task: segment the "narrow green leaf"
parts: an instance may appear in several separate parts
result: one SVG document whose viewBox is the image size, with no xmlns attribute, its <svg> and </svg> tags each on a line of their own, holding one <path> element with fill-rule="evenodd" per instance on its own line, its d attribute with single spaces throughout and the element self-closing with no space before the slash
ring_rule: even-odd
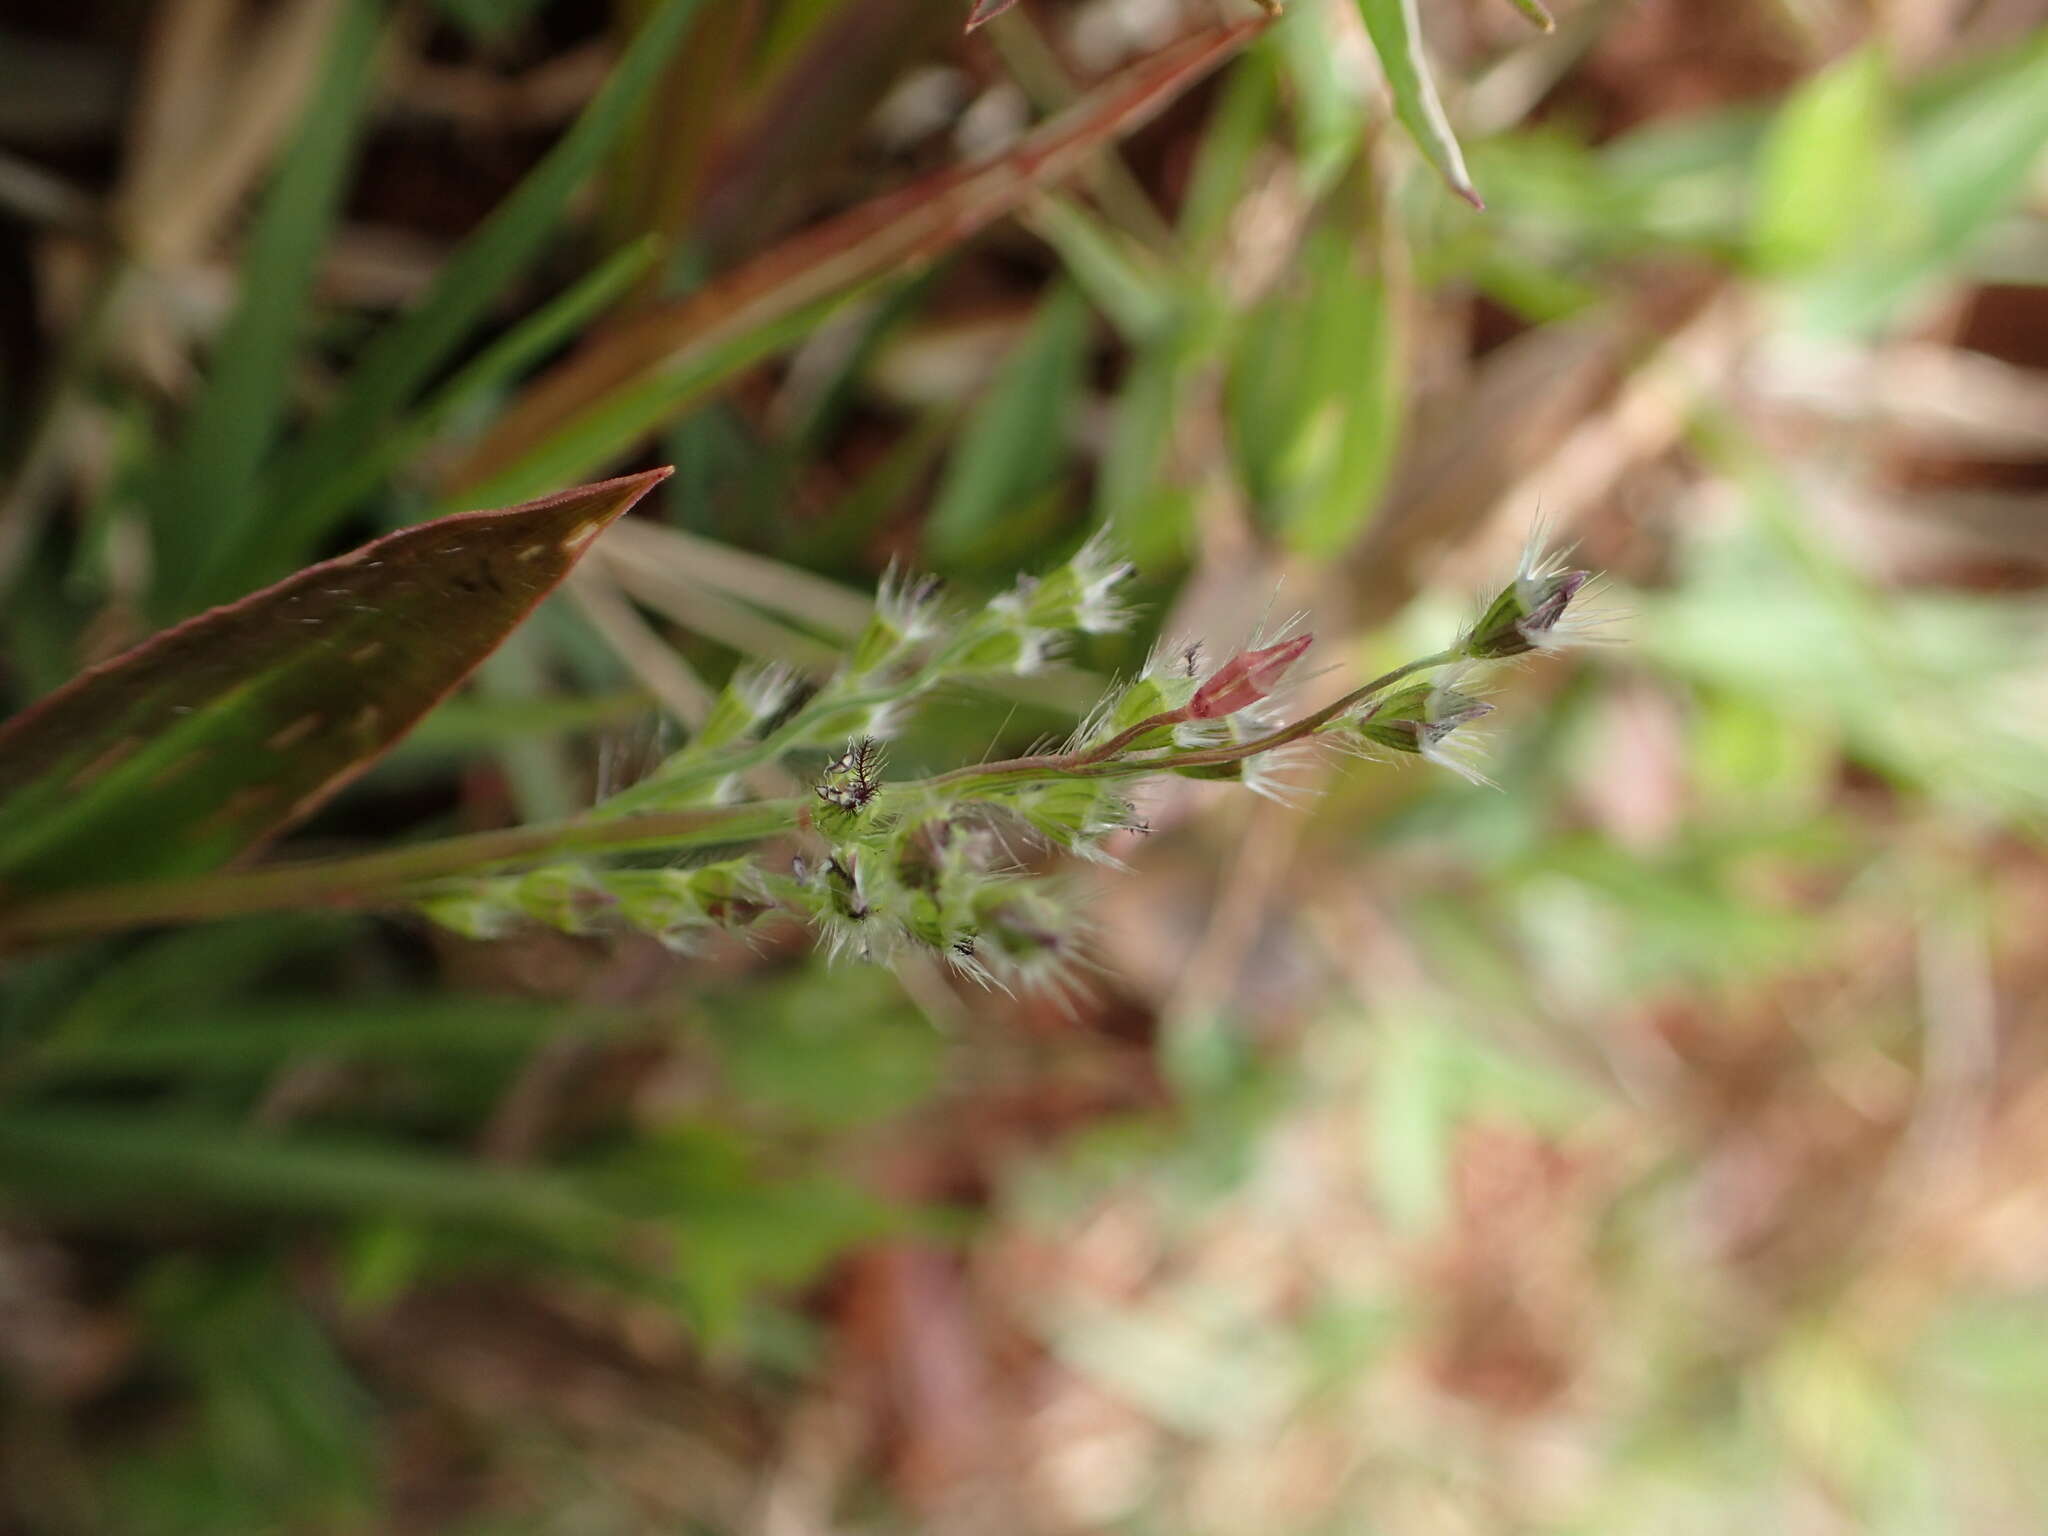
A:
<svg viewBox="0 0 2048 1536">
<path fill-rule="evenodd" d="M 186 611 L 185 599 L 211 546 L 241 538 L 263 511 L 257 490 L 260 464 L 273 445 L 290 396 L 291 371 L 315 274 L 340 204 L 369 90 L 382 7 L 373 0 L 349 0 L 336 23 L 311 101 L 256 221 L 242 266 L 238 305 L 219 337 L 181 441 L 153 507 L 153 555 L 158 575 L 154 596 L 167 613 Z"/>
<path fill-rule="evenodd" d="M 2022 192 L 2048 144 L 2048 32 L 2037 31 L 2023 43 L 2006 51 L 1982 68 L 1955 71 L 1953 94 L 1930 93 L 1931 99 L 1915 105 L 1910 130 L 1909 157 L 1927 207 L 1931 241 L 1936 251 L 1947 257 L 1977 235 Z"/>
<path fill-rule="evenodd" d="M 853 564 L 880 526 L 918 490 L 952 437 L 960 412 L 948 405 L 929 410 L 909 427 L 898 443 L 850 487 L 828 514 L 799 525 L 784 547 L 790 560 L 809 569 L 825 569 Z"/>
<path fill-rule="evenodd" d="M 1294 550 L 1313 557 L 1327 557 L 1347 547 L 1371 517 L 1394 458 L 1403 407 L 1398 331 L 1390 286 L 1353 229 L 1322 225 L 1305 239 L 1292 281 L 1262 304 L 1240 327 L 1228 382 L 1227 401 L 1235 451 L 1254 501 Z"/>
<path fill-rule="evenodd" d="M 618 456 L 626 447 L 748 367 L 799 341 L 851 294 L 852 290 L 821 298 L 732 335 L 712 334 L 684 347 L 672 367 L 626 380 L 591 407 L 549 431 L 507 437 L 507 427 L 518 419 L 508 412 L 479 454 L 494 457 L 502 450 L 509 462 L 494 471 L 466 466 L 450 478 L 469 496 L 493 502 L 528 494 L 539 486 L 574 478 Z M 592 350 L 587 341 L 578 356 Z"/>
<path fill-rule="evenodd" d="M 368 765 L 463 679 L 566 574 L 592 538 L 669 473 L 664 469 L 603 482 L 508 510 L 460 514 L 396 533 L 175 627 L 83 676 L 0 728 L 0 891 L 45 892 L 104 880 L 201 871 L 219 865 L 299 816 Z"/>
<path fill-rule="evenodd" d="M 1082 166 L 1097 148 L 1139 128 L 1261 31 L 1266 22 L 1250 21 L 1200 31 L 1123 70 L 1003 155 L 978 164 L 944 170 L 808 230 L 693 293 L 601 332 L 528 390 L 470 462 L 458 467 L 452 481 L 490 499 L 521 495 L 534 484 L 588 473 L 648 430 L 673 417 L 733 374 L 802 335 L 849 297 L 917 269 Z"/>
<path fill-rule="evenodd" d="M 0 1179 L 12 1197 L 50 1210 L 160 1212 L 188 1204 L 303 1216 L 319 1213 L 420 1219 L 471 1230 L 493 1231 L 581 1251 L 600 1250 L 628 1233 L 628 1219 L 558 1175 L 487 1168 L 368 1142 L 265 1135 L 214 1122 L 104 1111 L 12 1109 L 0 1122 Z"/>
<path fill-rule="evenodd" d="M 969 423 L 947 467 L 926 526 L 926 548 L 942 564 L 973 560 L 990 534 L 1024 501 L 1046 489 L 1057 469 L 1069 419 L 1081 391 L 1089 339 L 1089 309 L 1072 287 L 1062 284 L 1041 305 L 1031 327 L 1000 370 L 991 391 Z"/>
<path fill-rule="evenodd" d="M 1326 0 L 1302 9 L 1272 35 L 1271 51 L 1289 84 L 1290 109 L 1304 195 L 1319 200 L 1355 157 L 1370 118 L 1376 118 L 1381 110 L 1377 95 L 1362 78 L 1349 45 L 1353 29 L 1339 8 L 1344 0 Z"/>
<path fill-rule="evenodd" d="M 1770 271 L 1789 271 L 1813 266 L 1844 250 L 1870 241 L 1898 193 L 1897 182 L 1884 174 L 1889 94 L 1883 60 L 1875 48 L 1864 48 L 1811 78 L 1786 99 L 1762 145 L 1750 241 L 1758 264 Z"/>
<path fill-rule="evenodd" d="M 1871 334 L 1892 321 L 1906 304 L 1948 276 L 1995 221 L 2023 196 L 2048 146 L 2048 33 L 2037 35 L 1980 66 L 1959 71 L 1910 103 L 1904 147 L 1911 174 L 1905 181 L 1917 198 L 1901 227 L 1886 228 L 1887 238 L 1844 250 L 1840 263 L 1816 277 L 1802 297 L 1802 319 L 1813 328 L 1834 333 Z"/>
<path fill-rule="evenodd" d="M 1382 273 L 1360 269 L 1355 243 L 1326 228 L 1310 240 L 1303 264 L 1310 284 L 1301 370 L 1308 397 L 1281 475 L 1273 511 L 1291 548 L 1311 557 L 1328 559 L 1349 546 L 1373 515 L 1393 461 L 1402 408 L 1397 332 L 1390 288 Z"/>
<path fill-rule="evenodd" d="M 401 761 L 438 768 L 444 764 L 488 755 L 520 736 L 557 736 L 606 730 L 618 731 L 646 721 L 658 708 L 650 695 L 635 687 L 600 693 L 501 699 L 464 696 L 451 700 L 427 717 L 381 765 L 387 768 Z"/>
<path fill-rule="evenodd" d="M 1371 1080 L 1369 1132 L 1373 1177 L 1381 1207 L 1394 1230 L 1409 1235 L 1427 1232 L 1440 1220 L 1448 1203 L 1451 1145 L 1455 1116 L 1453 1063 L 1442 1043 L 1442 1025 L 1417 1013 L 1382 1031 Z"/>
<path fill-rule="evenodd" d="M 1143 567 L 1149 569 L 1185 560 L 1189 548 L 1192 501 L 1184 478 L 1174 473 L 1174 435 L 1183 422 L 1187 394 L 1225 344 L 1227 321 L 1220 303 L 1205 295 L 1184 302 L 1155 336 L 1136 352 L 1116 393 L 1112 430 L 1095 484 L 1099 520 L 1114 530 L 1122 548 Z"/>
<path fill-rule="evenodd" d="M 1172 313 L 1177 276 L 1165 263 L 1072 198 L 1054 194 L 1040 200 L 1029 212 L 1028 225 L 1057 251 L 1067 272 L 1126 339 L 1139 343 L 1157 332 Z"/>
<path fill-rule="evenodd" d="M 529 21 L 543 0 L 435 0 L 435 7 L 446 17 L 469 32 L 473 38 L 487 42 L 501 40 Z"/>
<path fill-rule="evenodd" d="M 847 0 L 786 0 L 781 4 L 770 8 L 754 62 L 763 87 L 773 83 L 792 68 L 792 62 L 808 44 L 813 44 L 836 14 L 852 9 Z"/>
<path fill-rule="evenodd" d="M 443 432 L 467 408 L 491 396 L 571 338 L 617 301 L 649 270 L 659 252 L 651 236 L 621 250 L 497 338 L 397 426 L 377 438 L 310 493 L 302 514 L 308 526 L 325 528 Z"/>
<path fill-rule="evenodd" d="M 1271 43 L 1251 50 L 1220 84 L 1201 140 L 1179 213 L 1178 230 L 1194 271 L 1212 267 L 1224 244 L 1234 214 L 1239 210 L 1254 161 L 1265 145 L 1277 102 L 1275 47 Z"/>
<path fill-rule="evenodd" d="M 93 1033 L 66 1032 L 34 1050 L 16 1069 L 35 1080 L 87 1080 L 157 1074 L 201 1076 L 272 1068 L 311 1054 L 348 1060 L 417 1060 L 516 1057 L 544 1041 L 574 1034 L 621 1033 L 629 1027 L 628 1019 L 513 998 L 435 997 L 398 994 L 369 1001 L 278 1004 L 179 1012 L 175 995 L 158 1000 L 168 1015 L 130 1019 L 130 1026 Z M 256 925 L 238 924 L 190 930 L 195 933 L 229 933 Z"/>
<path fill-rule="evenodd" d="M 380 332 L 357 363 L 340 398 L 280 467 L 263 523 L 246 539 L 222 544 L 197 600 L 213 600 L 291 565 L 327 530 L 340 509 L 319 500 L 318 489 L 369 447 L 498 299 L 508 282 L 558 230 L 569 199 L 632 123 L 702 0 L 665 0 L 639 30 L 610 77 L 575 123 L 533 171 L 444 265 L 428 292 L 398 320 Z M 304 509 L 317 508 L 328 521 L 316 523 Z"/>
<path fill-rule="evenodd" d="M 54 1023 L 53 1042 L 92 1041 L 131 1024 L 150 1029 L 181 1013 L 203 1012 L 234 996 L 248 996 L 264 978 L 288 960 L 300 960 L 347 940 L 350 927 L 318 914 L 292 914 L 230 924 L 202 925 L 163 934 L 100 956 L 89 981 L 78 986 Z"/>
<path fill-rule="evenodd" d="M 1420 149 L 1454 192 L 1480 210 L 1485 206 L 1471 180 L 1432 79 L 1422 42 L 1417 0 L 1358 0 L 1359 8 L 1393 95 L 1396 113 Z"/>
<path fill-rule="evenodd" d="M 1555 19 L 1540 0 L 1509 0 L 1510 4 L 1527 20 L 1541 31 L 1547 34 L 1555 30 Z"/>
<path fill-rule="evenodd" d="M 100 1463 L 95 1467 L 92 1527 L 107 1533 L 148 1533 L 152 1536 L 216 1536 L 222 1532 L 342 1531 L 375 1528 L 377 1439 L 372 1400 L 339 1352 L 337 1339 L 306 1304 L 285 1263 L 262 1251 L 168 1246 L 153 1251 L 124 1290 L 123 1309 L 167 1379 L 174 1379 L 197 1433 L 167 1435 Z"/>
</svg>

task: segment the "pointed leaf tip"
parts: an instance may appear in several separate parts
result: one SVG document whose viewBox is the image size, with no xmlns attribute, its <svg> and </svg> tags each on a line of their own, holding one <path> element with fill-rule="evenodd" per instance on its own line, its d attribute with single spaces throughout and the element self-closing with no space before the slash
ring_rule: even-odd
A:
<svg viewBox="0 0 2048 1536">
<path fill-rule="evenodd" d="M 1485 206 L 1471 182 L 1461 150 L 1438 95 L 1423 44 L 1418 0 L 1355 0 L 1392 94 L 1396 114 L 1413 140 L 1450 189 L 1482 211 Z"/>
<path fill-rule="evenodd" d="M 1013 8 L 1018 0 L 977 0 L 971 10 L 964 29 L 966 33 L 971 33 L 1003 13 Z"/>
<path fill-rule="evenodd" d="M 202 872 L 232 858 L 297 819 L 384 753 L 473 670 L 568 572 L 598 534 L 673 471 L 663 468 L 594 484 L 503 510 L 459 513 L 398 531 L 170 629 L 95 668 L 0 727 L 0 898 L 117 880 Z"/>
<path fill-rule="evenodd" d="M 1556 24 L 1554 18 L 1541 0 L 1509 0 L 1510 4 L 1529 22 L 1545 34 L 1554 33 Z"/>
</svg>

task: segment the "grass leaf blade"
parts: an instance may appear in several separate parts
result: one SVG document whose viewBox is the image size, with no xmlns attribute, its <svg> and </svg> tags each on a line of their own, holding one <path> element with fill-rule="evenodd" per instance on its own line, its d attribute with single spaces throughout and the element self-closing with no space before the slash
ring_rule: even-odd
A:
<svg viewBox="0 0 2048 1536">
<path fill-rule="evenodd" d="M 1141 126 L 1264 29 L 1265 20 L 1207 28 L 1131 66 L 996 159 L 940 172 L 804 232 L 692 294 L 599 333 L 516 402 L 473 458 L 454 472 L 453 483 L 487 499 L 516 497 L 547 481 L 586 473 L 738 371 L 801 334 L 846 298 L 945 252 L 1079 167 L 1094 150 Z"/>
<path fill-rule="evenodd" d="M 1398 117 L 1425 156 L 1455 193 L 1480 210 L 1485 206 L 1468 173 L 1461 150 L 1442 107 L 1423 48 L 1417 0 L 1358 0 L 1360 12 L 1391 88 Z"/>
<path fill-rule="evenodd" d="M 1072 286 L 1062 284 L 1044 300 L 1025 334 L 1001 365 L 989 393 L 963 433 L 941 483 L 925 529 L 926 552 L 943 566 L 973 560 L 1021 501 L 1054 480 L 1070 418 L 1081 390 L 1091 331 L 1090 311 Z"/>
<path fill-rule="evenodd" d="M 0 1130 L 0 1174 L 12 1191 L 40 1191 L 45 1208 L 63 1211 L 145 1210 L 169 1201 L 189 1207 L 256 1214 L 402 1217 L 539 1242 L 568 1250 L 596 1251 L 626 1235 L 628 1221 L 560 1174 L 481 1167 L 360 1138 L 265 1135 L 213 1121 L 76 1109 L 12 1110 Z"/>
<path fill-rule="evenodd" d="M 372 344 L 353 370 L 345 393 L 281 467 L 259 536 L 222 547 L 199 597 L 211 601 L 293 564 L 341 511 L 320 499 L 317 491 L 380 434 L 489 309 L 510 277 L 556 232 L 568 201 L 630 125 L 702 0 L 667 0 L 641 27 L 611 75 L 576 122 L 522 183 L 444 265 L 426 295 Z M 303 509 L 320 507 L 325 522 L 314 522 Z"/>
<path fill-rule="evenodd" d="M 309 526 L 327 526 L 414 455 L 426 449 L 459 413 L 478 399 L 491 396 L 618 301 L 651 269 L 658 253 L 652 239 L 644 239 L 617 252 L 558 295 L 543 304 L 483 350 L 399 422 L 312 491 L 303 516 Z"/>
<path fill-rule="evenodd" d="M 204 387 L 155 501 L 151 548 L 161 574 L 153 595 L 164 615 L 185 612 L 208 549 L 243 537 L 263 512 L 258 492 L 261 463 L 273 446 L 290 394 L 290 379 L 314 278 L 340 205 L 371 83 L 382 8 L 372 0 L 350 0 L 332 29 L 317 88 L 256 220 L 242 269 L 239 300 L 212 353 Z"/>
</svg>

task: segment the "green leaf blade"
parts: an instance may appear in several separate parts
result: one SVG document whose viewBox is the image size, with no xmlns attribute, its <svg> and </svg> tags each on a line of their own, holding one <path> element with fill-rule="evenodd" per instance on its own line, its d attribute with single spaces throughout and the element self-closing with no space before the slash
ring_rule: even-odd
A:
<svg viewBox="0 0 2048 1536">
<path fill-rule="evenodd" d="M 1767 271 L 1786 272 L 1810 268 L 1882 235 L 1884 210 L 1896 195 L 1894 178 L 1886 176 L 1889 89 L 1884 62 L 1877 50 L 1868 47 L 1822 71 L 1790 95 L 1774 121 L 1762 148 L 1750 237 L 1755 260 Z"/>
<path fill-rule="evenodd" d="M 497 496 L 519 494 L 541 474 L 554 478 L 589 473 L 650 430 L 675 417 L 736 373 L 804 334 L 847 299 L 931 262 L 1081 168 L 1095 151 L 1139 129 L 1258 35 L 1268 23 L 1254 20 L 1203 29 L 1127 67 L 996 158 L 934 173 L 802 232 L 695 291 L 600 330 L 524 392 L 477 451 L 451 473 L 451 484 Z"/>
<path fill-rule="evenodd" d="M 1392 92 L 1397 115 L 1427 159 L 1456 194 L 1483 212 L 1485 205 L 1467 171 L 1463 155 L 1440 101 L 1423 48 L 1417 0 L 1358 0 L 1360 12 Z"/>
<path fill-rule="evenodd" d="M 383 330 L 358 363 L 340 400 L 279 466 L 265 521 L 247 539 L 221 545 L 197 600 L 215 600 L 240 585 L 284 570 L 347 509 L 325 502 L 319 490 L 375 441 L 487 313 L 508 282 L 558 230 L 568 201 L 632 124 L 703 0 L 665 0 L 640 27 L 611 76 L 576 121 L 520 185 L 441 268 L 430 289 L 398 322 Z"/>
<path fill-rule="evenodd" d="M 323 249 L 332 235 L 371 91 L 382 7 L 371 0 L 351 0 L 333 27 L 316 91 L 258 215 L 247 250 L 237 305 L 219 338 L 183 439 L 153 503 L 153 554 L 162 573 L 156 594 L 168 618 L 190 610 L 186 598 L 210 549 L 245 536 L 264 508 L 259 493 L 261 464 L 275 442 L 291 393 L 292 374 Z"/>
<path fill-rule="evenodd" d="M 349 1216 L 400 1217 L 538 1242 L 561 1249 L 597 1253 L 629 1234 L 627 1216 L 563 1175 L 475 1166 L 360 1138 L 271 1136 L 196 1117 L 183 1120 L 88 1110 L 12 1110 L 0 1127 L 0 1175 L 12 1190 L 36 1193 L 38 1203 L 53 1211 L 89 1212 L 163 1210 L 167 1204 L 224 1213 L 242 1210 L 253 1216 Z"/>
<path fill-rule="evenodd" d="M 992 388 L 964 432 L 937 493 L 925 532 L 928 553 L 944 564 L 972 560 L 1020 503 L 1052 482 L 1072 410 L 1080 394 L 1090 337 L 1090 311 L 1073 286 L 1061 285 L 1041 305 L 1026 334 L 1000 368 Z"/>
<path fill-rule="evenodd" d="M 1861 232 L 1863 239 L 1838 252 L 1835 261 L 1809 275 L 1800 296 L 1802 324 L 1825 335 L 1873 336 L 1911 315 L 1916 304 L 1955 278 L 1957 267 L 2024 193 L 2048 143 L 2048 33 L 1955 73 L 1907 102 L 1901 146 L 1909 176 L 1879 180 L 1887 192 L 1902 181 L 1912 201 L 1903 210 L 1885 208 L 1890 217 Z"/>
</svg>

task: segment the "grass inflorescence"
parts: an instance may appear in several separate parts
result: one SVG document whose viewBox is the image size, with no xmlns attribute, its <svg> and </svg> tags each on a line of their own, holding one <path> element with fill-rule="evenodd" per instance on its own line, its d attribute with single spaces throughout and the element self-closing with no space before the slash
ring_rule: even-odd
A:
<svg viewBox="0 0 2048 1536">
<path fill-rule="evenodd" d="M 732 839 L 754 850 L 707 865 L 647 868 L 646 860 L 681 857 L 682 847 L 636 844 L 633 866 L 583 856 L 509 873 L 452 876 L 411 897 L 432 918 L 471 937 L 497 938 L 530 921 L 579 935 L 608 927 L 641 931 L 676 949 L 780 919 L 806 925 L 832 955 L 873 961 L 920 949 L 985 984 L 1027 985 L 1067 975 L 1081 956 L 1073 902 L 1030 856 L 1044 850 L 1114 864 L 1111 841 L 1141 826 L 1133 798 L 1147 781 L 1169 775 L 1227 780 L 1285 802 L 1291 765 L 1322 744 L 1366 755 L 1413 754 L 1482 783 L 1466 729 L 1492 709 L 1472 693 L 1474 671 L 1488 663 L 1554 647 L 1586 627 L 1576 606 L 1589 574 L 1536 550 L 1447 649 L 1415 659 L 1313 711 L 1291 716 L 1282 708 L 1313 636 L 1307 632 L 1225 653 L 1211 666 L 1197 643 L 1160 647 L 1137 675 L 1108 691 L 1062 748 L 901 781 L 889 778 L 883 743 L 942 685 L 1039 671 L 1077 635 L 1111 633 L 1130 621 L 1118 593 L 1133 569 L 1099 536 L 1050 573 L 1026 577 L 971 614 L 951 613 L 937 581 L 890 574 L 873 617 L 828 682 L 800 701 L 785 674 L 744 671 L 724 690 L 699 734 L 639 784 L 596 805 L 585 820 L 627 831 L 649 816 L 703 806 L 715 814 L 688 836 L 690 848 L 720 839 L 719 807 L 734 815 Z M 744 772 L 788 759 L 814 761 L 805 797 L 745 803 Z"/>
</svg>

